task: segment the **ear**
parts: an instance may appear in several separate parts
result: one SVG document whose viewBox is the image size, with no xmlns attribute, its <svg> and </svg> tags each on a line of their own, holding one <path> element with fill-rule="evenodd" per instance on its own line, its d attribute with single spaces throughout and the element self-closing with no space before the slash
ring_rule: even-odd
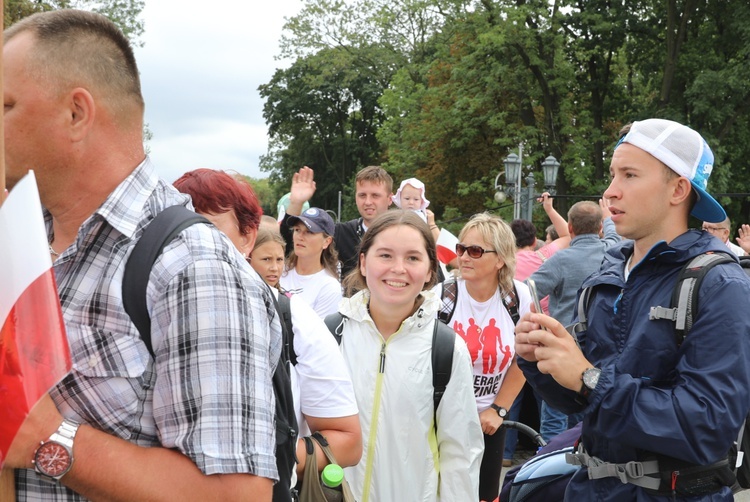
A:
<svg viewBox="0 0 750 502">
<path fill-rule="evenodd" d="M 497 271 L 501 270 L 506 264 L 504 260 L 499 257 L 497 257 L 496 268 Z"/>
<path fill-rule="evenodd" d="M 359 263 L 360 268 L 360 272 L 363 277 L 366 277 L 366 260 L 365 255 L 364 253 L 360 253 L 360 265 Z"/>
<path fill-rule="evenodd" d="M 327 249 L 329 247 L 333 240 L 333 238 L 329 236 L 328 236 L 324 238 L 324 240 L 323 249 Z"/>
<path fill-rule="evenodd" d="M 246 234 L 240 235 L 241 243 L 240 252 L 245 256 L 249 256 L 253 249 L 257 236 L 257 229 L 250 229 Z"/>
<path fill-rule="evenodd" d="M 68 104 L 70 116 L 69 125 L 71 140 L 75 142 L 80 141 L 88 135 L 93 125 L 96 115 L 96 104 L 93 97 L 89 91 L 84 88 L 79 87 L 74 89 L 70 92 Z"/>
<path fill-rule="evenodd" d="M 671 197 L 670 198 L 670 203 L 673 205 L 679 205 L 687 201 L 689 201 L 692 190 L 692 186 L 687 178 L 683 177 L 679 177 L 674 180 L 674 183 Z"/>
<path fill-rule="evenodd" d="M 425 286 L 428 284 L 432 277 L 433 271 L 431 270 L 429 270 L 423 286 L 423 289 L 427 287 Z"/>
<path fill-rule="evenodd" d="M 390 207 L 393 203 L 394 205 L 393 198 L 394 194 L 392 192 L 388 197 L 388 206 L 386 207 Z"/>
</svg>

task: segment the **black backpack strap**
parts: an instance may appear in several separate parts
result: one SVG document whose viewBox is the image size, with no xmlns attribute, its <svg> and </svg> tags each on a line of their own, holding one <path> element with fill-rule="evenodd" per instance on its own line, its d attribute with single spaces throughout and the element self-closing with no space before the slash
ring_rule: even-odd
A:
<svg viewBox="0 0 750 502">
<path fill-rule="evenodd" d="M 515 325 L 519 322 L 520 318 L 518 307 L 518 295 L 515 283 L 514 281 L 513 286 L 513 290 L 507 295 L 503 299 L 503 303 L 510 316 L 512 320 L 514 325 Z"/>
<path fill-rule="evenodd" d="M 341 344 L 343 325 L 346 318 L 344 315 L 339 312 L 335 312 L 325 317 L 324 321 L 327 327 L 330 332 L 334 337 L 338 345 Z"/>
<path fill-rule="evenodd" d="M 443 282 L 442 285 L 441 297 L 442 303 L 437 315 L 438 319 L 445 324 L 449 323 L 454 313 L 456 307 L 458 291 L 457 283 L 455 279 L 450 279 Z"/>
<path fill-rule="evenodd" d="M 282 345 L 281 360 L 285 362 L 290 362 L 295 366 L 297 363 L 297 358 L 294 349 L 294 335 L 291 316 L 290 298 L 279 292 L 278 299 L 270 286 L 264 282 L 268 289 L 276 311 L 279 317 L 280 321 L 282 336 Z"/>
<path fill-rule="evenodd" d="M 435 427 L 437 427 L 437 410 L 451 377 L 453 355 L 456 333 L 444 323 L 436 321 L 434 325 L 431 356 L 432 360 L 433 383 L 434 419 Z"/>
<path fill-rule="evenodd" d="M 153 265 L 165 246 L 174 239 L 176 235 L 186 228 L 197 223 L 210 223 L 207 219 L 183 206 L 170 206 L 158 214 L 146 227 L 130 255 L 125 267 L 122 287 L 123 305 L 125 310 L 138 330 L 149 352 L 153 358 L 154 353 L 151 341 L 151 320 L 147 309 L 146 292 L 150 274 Z"/>
</svg>

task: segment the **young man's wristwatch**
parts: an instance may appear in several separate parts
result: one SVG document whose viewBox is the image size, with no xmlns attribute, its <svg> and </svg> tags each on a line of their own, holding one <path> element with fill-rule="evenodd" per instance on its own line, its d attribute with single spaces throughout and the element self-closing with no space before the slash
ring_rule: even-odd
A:
<svg viewBox="0 0 750 502">
<path fill-rule="evenodd" d="M 494 403 L 490 404 L 490 408 L 496 411 L 499 417 L 503 418 L 503 420 L 506 416 L 508 412 L 508 410 Z"/>
<path fill-rule="evenodd" d="M 601 369 L 591 367 L 587 369 L 583 372 L 581 377 L 582 381 L 582 386 L 579 395 L 584 399 L 588 400 L 590 394 L 595 388 L 598 383 L 599 378 L 601 373 Z"/>
<path fill-rule="evenodd" d="M 55 433 L 52 434 L 47 441 L 42 441 L 35 453 L 32 462 L 36 471 L 43 480 L 50 482 L 57 482 L 66 474 L 70 471 L 73 463 L 73 445 L 75 436 L 80 424 L 68 419 L 63 419 L 63 421 Z"/>
</svg>

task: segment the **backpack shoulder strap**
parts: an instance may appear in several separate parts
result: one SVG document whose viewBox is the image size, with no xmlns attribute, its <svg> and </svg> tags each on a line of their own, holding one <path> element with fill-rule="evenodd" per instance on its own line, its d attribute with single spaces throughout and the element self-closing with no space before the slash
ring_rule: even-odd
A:
<svg viewBox="0 0 750 502">
<path fill-rule="evenodd" d="M 443 282 L 441 296 L 442 303 L 437 315 L 438 319 L 445 324 L 449 323 L 454 313 L 456 307 L 458 291 L 457 282 L 455 279 L 450 279 Z"/>
<path fill-rule="evenodd" d="M 338 345 L 341 344 L 343 325 L 344 324 L 345 316 L 339 312 L 335 312 L 325 317 L 324 321 L 327 327 L 330 332 L 334 337 Z"/>
<path fill-rule="evenodd" d="M 510 316 L 512 320 L 514 325 L 515 325 L 519 322 L 520 318 L 518 307 L 518 295 L 516 286 L 514 281 L 513 285 L 513 289 L 508 295 L 503 298 L 503 303 Z"/>
<path fill-rule="evenodd" d="M 266 283 L 270 295 L 280 319 L 282 335 L 282 347 L 281 360 L 285 362 L 290 362 L 295 366 L 297 363 L 297 358 L 294 349 L 294 335 L 291 315 L 290 298 L 280 292 L 277 299 L 276 295 Z"/>
<path fill-rule="evenodd" d="M 683 267 L 678 276 L 677 283 L 674 289 L 671 302 L 675 327 L 675 332 L 678 348 L 692 327 L 695 315 L 698 309 L 698 291 L 703 278 L 713 267 L 722 263 L 729 263 L 735 260 L 723 253 L 704 253 L 693 258 Z M 660 307 L 652 307 L 652 311 Z"/>
<path fill-rule="evenodd" d="M 153 358 L 154 353 L 151 341 L 151 320 L 147 309 L 146 292 L 150 274 L 153 265 L 165 246 L 170 242 L 184 229 L 196 223 L 210 223 L 207 219 L 183 206 L 178 205 L 167 208 L 158 214 L 146 227 L 130 255 L 125 267 L 122 287 L 123 305 L 125 310 L 138 330 L 149 352 Z"/>
<path fill-rule="evenodd" d="M 454 345 L 456 334 L 451 328 L 442 322 L 436 321 L 434 325 L 431 356 L 432 360 L 433 383 L 434 419 L 435 427 L 437 427 L 437 410 L 451 377 Z"/>
<path fill-rule="evenodd" d="M 578 338 L 578 333 L 585 331 L 587 328 L 587 311 L 590 305 L 591 299 L 592 299 L 593 287 L 589 286 L 582 289 L 579 294 L 576 308 L 578 321 L 577 322 L 566 327 L 569 333 L 577 340 Z"/>
</svg>

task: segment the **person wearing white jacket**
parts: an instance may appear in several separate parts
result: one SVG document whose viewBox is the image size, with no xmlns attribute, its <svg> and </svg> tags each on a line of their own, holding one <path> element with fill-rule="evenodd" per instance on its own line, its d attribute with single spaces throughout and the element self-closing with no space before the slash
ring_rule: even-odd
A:
<svg viewBox="0 0 750 502">
<path fill-rule="evenodd" d="M 348 291 L 359 290 L 353 297 L 342 300 L 339 309 L 343 317 L 341 349 L 353 381 L 363 435 L 364 455 L 357 465 L 346 469 L 346 476 L 357 500 L 361 502 L 406 500 L 411 501 L 469 501 L 478 499 L 479 467 L 483 451 L 483 437 L 476 410 L 469 353 L 465 343 L 457 337 L 454 345 L 451 377 L 434 419 L 431 356 L 433 330 L 440 299 L 428 290 L 436 281 L 437 261 L 435 243 L 427 225 L 411 211 L 390 211 L 377 219 L 364 235 L 360 250 L 359 266 L 345 280 Z"/>
</svg>

